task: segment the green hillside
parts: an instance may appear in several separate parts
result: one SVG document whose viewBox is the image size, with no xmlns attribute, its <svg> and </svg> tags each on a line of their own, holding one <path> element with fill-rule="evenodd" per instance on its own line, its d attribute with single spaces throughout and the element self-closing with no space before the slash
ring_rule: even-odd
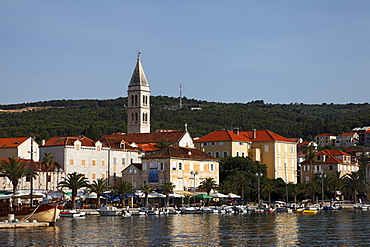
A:
<svg viewBox="0 0 370 247">
<path fill-rule="evenodd" d="M 183 107 L 179 109 L 179 98 L 175 98 L 163 96 L 151 96 L 151 125 L 152 131 L 159 129 L 172 129 L 183 130 L 186 122 L 188 124 L 188 128 L 193 137 L 200 137 L 215 130 L 224 129 L 231 129 L 237 127 L 241 130 L 262 129 L 267 129 L 286 137 L 300 137 L 306 140 L 311 140 L 315 135 L 325 132 L 336 134 L 348 132 L 355 127 L 370 126 L 370 107 L 369 103 L 361 104 L 327 104 L 317 105 L 295 104 L 266 104 L 262 101 L 255 101 L 247 103 L 223 103 L 209 102 L 183 98 Z M 20 109 L 28 107 L 44 107 L 49 106 L 53 108 L 12 113 L 0 112 L 0 137 L 17 137 L 34 135 L 39 140 L 56 136 L 79 135 L 84 135 L 96 140 L 102 135 L 117 132 L 126 132 L 127 112 L 125 108 L 127 97 L 109 100 L 58 100 L 10 105 L 0 105 L 1 110 Z M 201 108 L 201 110 L 190 110 L 194 107 Z"/>
</svg>

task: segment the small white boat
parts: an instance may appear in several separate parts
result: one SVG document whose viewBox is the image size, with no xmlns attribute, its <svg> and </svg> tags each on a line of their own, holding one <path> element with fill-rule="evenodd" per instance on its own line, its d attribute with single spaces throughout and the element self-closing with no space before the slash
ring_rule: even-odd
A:
<svg viewBox="0 0 370 247">
<path fill-rule="evenodd" d="M 87 213 L 76 210 L 70 210 L 68 211 L 61 211 L 60 213 L 60 217 L 77 218 L 82 218 L 86 216 L 86 214 Z"/>
<path fill-rule="evenodd" d="M 117 207 L 111 206 L 103 206 L 99 209 L 96 210 L 99 212 L 100 216 L 115 216 L 123 214 L 121 212 L 121 211 L 116 208 Z"/>
<path fill-rule="evenodd" d="M 122 210 L 122 212 L 121 213 L 123 217 L 129 217 L 133 214 L 128 210 Z"/>
</svg>

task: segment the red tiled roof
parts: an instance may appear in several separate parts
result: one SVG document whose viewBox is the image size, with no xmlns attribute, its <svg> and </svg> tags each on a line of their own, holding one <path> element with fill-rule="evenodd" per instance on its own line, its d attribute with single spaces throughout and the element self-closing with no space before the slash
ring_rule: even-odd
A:
<svg viewBox="0 0 370 247">
<path fill-rule="evenodd" d="M 304 145 L 308 145 L 313 141 L 305 141 L 301 143 L 298 143 L 299 146 Z"/>
<path fill-rule="evenodd" d="M 114 149 L 118 149 L 133 150 L 139 150 L 135 147 L 131 146 L 131 144 L 123 140 L 119 140 L 106 138 L 101 138 L 100 141 L 104 146 Z M 124 144 L 124 146 L 121 145 Z"/>
<path fill-rule="evenodd" d="M 250 131 L 242 131 L 241 130 L 240 135 L 244 135 L 247 138 L 251 139 L 252 142 L 256 142 L 275 141 L 279 141 L 295 143 L 295 141 L 293 141 L 290 139 L 279 135 L 275 133 L 268 130 L 254 130 Z M 253 138 L 254 132 L 255 134 L 255 138 Z"/>
<path fill-rule="evenodd" d="M 354 147 L 348 147 L 344 149 L 346 150 L 344 151 L 349 152 L 362 152 L 362 150 Z"/>
<path fill-rule="evenodd" d="M 144 143 L 140 144 L 137 144 L 140 149 L 145 152 L 148 152 L 156 150 L 158 148 L 153 147 L 157 144 L 155 143 Z"/>
<path fill-rule="evenodd" d="M 180 139 L 184 136 L 186 132 L 184 131 L 173 131 L 169 132 L 160 132 L 146 133 L 124 134 L 119 133 L 110 135 L 106 135 L 101 138 L 107 138 L 119 140 L 124 140 L 127 142 L 131 143 L 135 142 L 136 144 L 143 143 L 156 143 L 161 141 L 165 139 L 169 142 L 171 143 L 180 141 Z"/>
<path fill-rule="evenodd" d="M 180 158 L 184 159 L 205 160 L 213 160 L 218 161 L 218 159 L 197 149 L 181 147 L 177 146 L 169 146 L 162 149 L 155 151 L 154 153 L 144 157 L 141 158 L 143 159 L 164 158 Z"/>
<path fill-rule="evenodd" d="M 293 141 L 298 142 L 302 139 L 300 138 L 288 138 Z"/>
<path fill-rule="evenodd" d="M 352 132 L 350 133 L 344 133 L 337 135 L 340 136 L 352 136 L 356 133 Z"/>
<path fill-rule="evenodd" d="M 90 146 L 94 147 L 96 142 L 91 139 L 84 136 L 75 136 L 73 137 L 54 137 L 50 139 L 47 141 L 46 142 L 44 146 L 73 146 L 75 141 L 79 140 L 80 142 L 81 140 L 81 146 Z"/>
<path fill-rule="evenodd" d="M 19 138 L 0 138 L 0 148 L 8 148 L 17 147 L 31 137 L 21 137 Z"/>
<path fill-rule="evenodd" d="M 334 136 L 334 135 L 327 133 L 323 133 L 318 135 L 314 136 L 316 137 L 325 136 Z"/>
<path fill-rule="evenodd" d="M 203 137 L 196 140 L 194 140 L 194 142 L 219 141 L 237 141 L 250 142 L 252 141 L 248 138 L 242 135 L 237 135 L 231 131 L 227 130 L 217 130 L 219 131 L 215 131 Z"/>
</svg>

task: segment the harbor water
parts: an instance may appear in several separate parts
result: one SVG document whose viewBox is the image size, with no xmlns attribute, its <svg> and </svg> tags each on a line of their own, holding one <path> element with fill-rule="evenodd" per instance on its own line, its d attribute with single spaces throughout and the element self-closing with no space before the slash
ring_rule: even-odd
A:
<svg viewBox="0 0 370 247">
<path fill-rule="evenodd" d="M 61 218 L 54 227 L 0 229 L 0 245 L 5 246 L 185 246 L 240 246 L 244 245 L 253 246 L 313 246 L 361 246 L 370 244 L 370 211 L 341 210 L 343 211 L 322 211 L 314 215 L 279 213 L 223 214 L 148 216 L 136 216 L 128 217 L 116 216 L 106 217 L 93 215 L 78 219 L 70 218 Z"/>
</svg>

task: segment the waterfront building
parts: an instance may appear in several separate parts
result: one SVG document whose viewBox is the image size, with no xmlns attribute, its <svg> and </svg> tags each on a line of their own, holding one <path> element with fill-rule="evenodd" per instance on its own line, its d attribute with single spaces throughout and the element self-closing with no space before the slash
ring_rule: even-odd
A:
<svg viewBox="0 0 370 247">
<path fill-rule="evenodd" d="M 35 162 L 39 160 L 39 144 L 31 137 L 20 137 L 18 138 L 0 138 L 0 158 L 5 159 L 9 158 L 10 157 L 14 157 L 20 159 L 31 159 L 31 149 L 32 151 L 32 158 Z M 31 147 L 32 144 L 32 149 Z"/>
<path fill-rule="evenodd" d="M 268 177 L 272 179 L 281 178 L 285 181 L 295 183 L 297 183 L 297 143 L 287 138 L 281 136 L 268 130 L 239 131 L 237 128 L 232 131 L 224 130 L 216 131 L 194 141 L 197 148 L 207 153 L 216 157 L 237 156 L 246 156 L 267 166 Z"/>
<path fill-rule="evenodd" d="M 270 179 L 274 179 L 281 178 L 287 183 L 297 183 L 297 143 L 288 138 L 282 136 L 268 130 L 253 130 L 249 131 L 242 131 L 239 133 L 247 138 L 251 139 L 252 143 L 251 148 L 249 155 L 252 159 L 266 165 L 267 167 L 267 174 Z M 257 156 L 259 153 L 260 157 Z"/>
<path fill-rule="evenodd" d="M 90 182 L 99 178 L 104 179 L 108 177 L 108 181 L 110 185 L 114 185 L 117 179 L 121 175 L 120 171 L 131 163 L 140 162 L 140 158 L 143 153 L 138 149 L 125 142 L 120 141 L 118 143 L 108 138 L 104 138 L 100 141 L 95 141 L 84 136 L 76 136 L 72 137 L 55 137 L 48 140 L 44 145 L 40 146 L 41 160 L 47 152 L 51 152 L 54 157 L 54 161 L 58 162 L 67 174 L 75 172 L 84 174 L 86 178 L 88 178 Z"/>
<path fill-rule="evenodd" d="M 334 150 L 324 149 L 324 150 L 317 152 L 315 157 L 313 161 L 307 160 L 303 161 L 301 165 L 301 173 L 302 183 L 307 183 L 313 180 L 314 176 L 321 175 L 333 175 L 337 172 L 340 172 L 340 176 L 343 176 L 352 172 L 357 172 L 359 169 L 359 165 L 356 157 L 351 157 L 351 155 L 345 152 L 338 150 Z"/>
<path fill-rule="evenodd" d="M 138 164 L 133 164 L 122 171 L 122 179 L 133 183 L 134 188 L 138 189 L 145 184 L 149 184 L 154 189 L 159 189 L 163 181 L 169 181 L 175 184 L 175 191 L 182 193 L 185 191 L 196 191 L 201 182 L 205 179 L 210 177 L 214 178 L 217 184 L 219 183 L 219 163 L 218 159 L 197 149 L 170 145 L 161 149 L 156 150 L 155 152 L 142 158 L 142 163 Z"/>
<path fill-rule="evenodd" d="M 225 130 L 221 130 L 215 131 L 207 135 L 195 140 L 194 141 L 196 148 L 207 153 L 207 154 L 212 155 L 217 158 L 232 156 L 232 157 L 239 156 L 244 157 L 248 156 L 249 149 L 251 148 L 252 141 L 248 138 L 242 135 L 239 135 L 239 129 L 233 129 L 233 131 Z"/>
</svg>

